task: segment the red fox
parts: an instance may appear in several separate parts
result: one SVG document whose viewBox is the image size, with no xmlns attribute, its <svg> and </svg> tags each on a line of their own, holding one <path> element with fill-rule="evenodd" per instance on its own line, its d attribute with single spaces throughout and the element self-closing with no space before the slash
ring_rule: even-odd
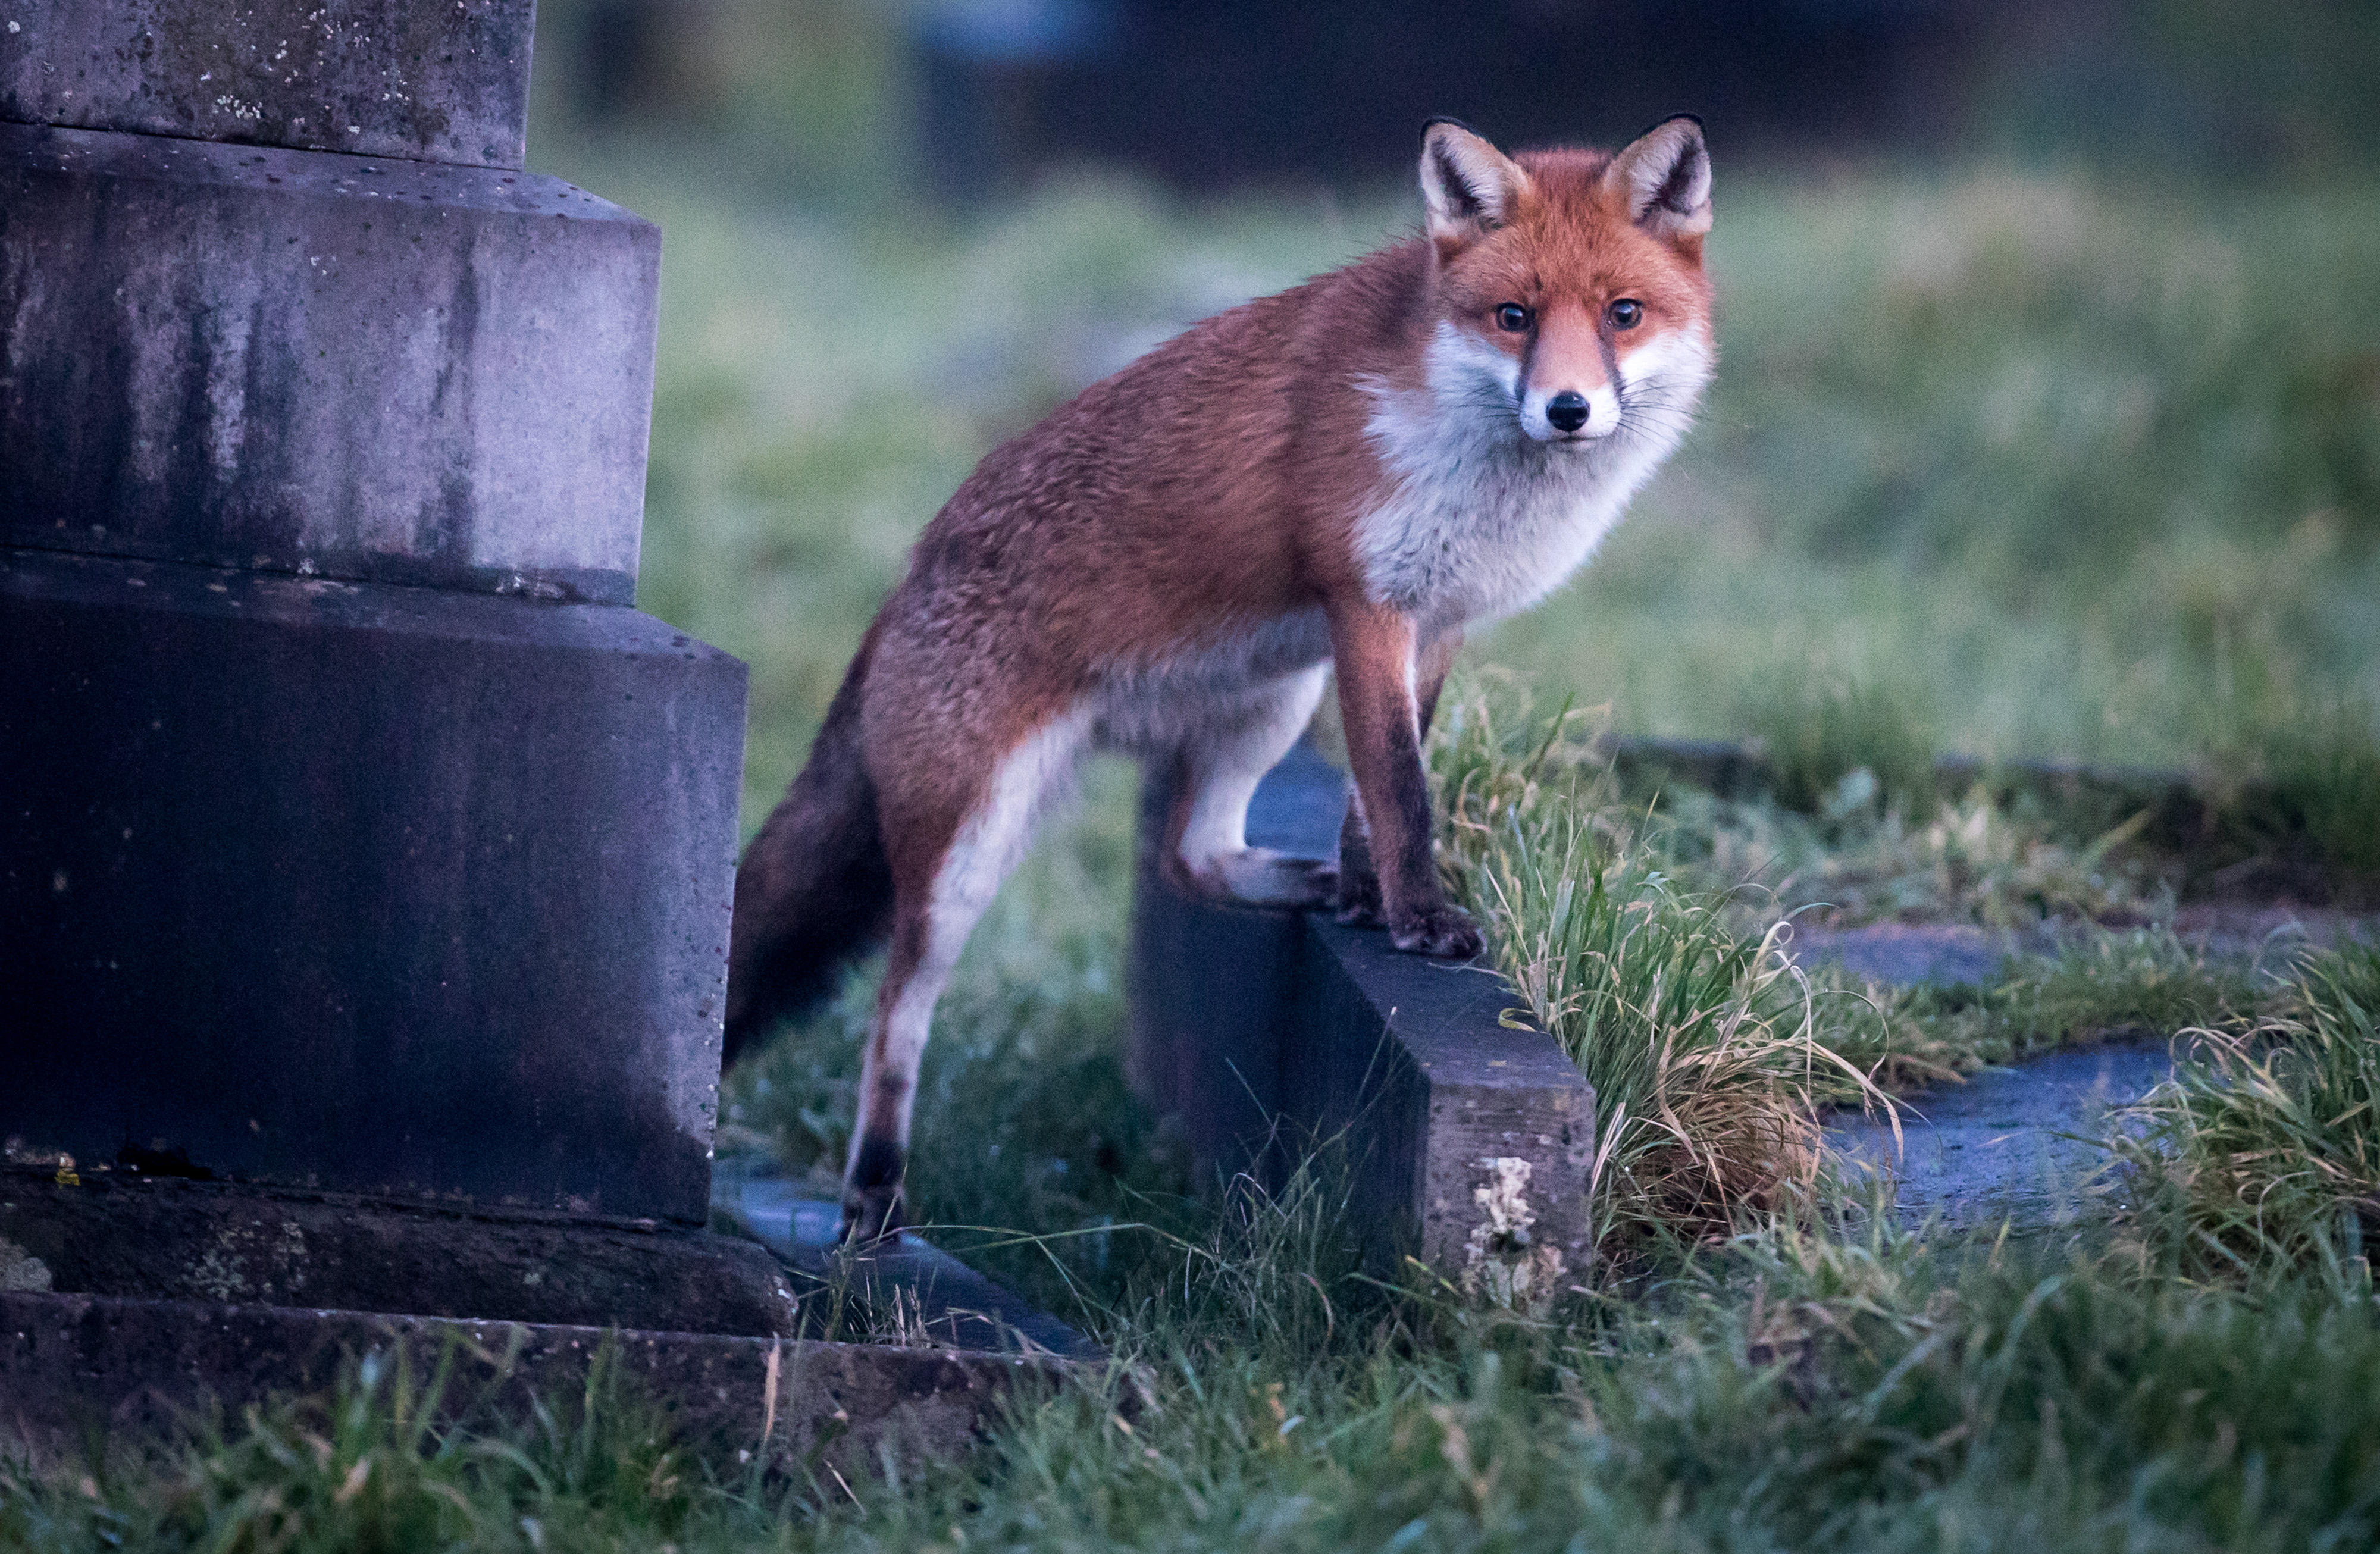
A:
<svg viewBox="0 0 2380 1554">
<path fill-rule="evenodd" d="M 1703 242 L 1711 224 L 1709 162 L 1699 120 L 1681 115 L 1655 127 L 1616 154 L 1568 148 L 1508 155 L 1453 121 L 1430 121 L 1420 162 L 1426 232 L 1334 272 L 1207 320 L 1096 384 L 984 459 L 917 540 L 907 573 L 861 641 L 805 766 L 747 852 L 736 880 L 725 1029 L 730 1058 L 771 1021 L 832 992 L 844 965 L 890 936 L 844 1186 L 845 1236 L 866 1242 L 897 1229 L 916 1079 L 933 1009 L 973 927 L 1026 844 L 1037 813 L 1087 747 L 1173 763 L 1183 780 L 1164 838 L 1164 868 L 1181 887 L 1252 903 L 1337 906 L 1343 919 L 1382 923 L 1399 951 L 1468 959 L 1483 948 L 1478 928 L 1443 895 L 1434 859 L 1422 743 L 1464 628 L 1532 605 L 1579 566 L 1683 433 L 1716 361 Z M 1337 869 L 1246 845 L 1245 814 L 1257 782 L 1306 729 L 1333 668 L 1354 783 Z"/>
</svg>

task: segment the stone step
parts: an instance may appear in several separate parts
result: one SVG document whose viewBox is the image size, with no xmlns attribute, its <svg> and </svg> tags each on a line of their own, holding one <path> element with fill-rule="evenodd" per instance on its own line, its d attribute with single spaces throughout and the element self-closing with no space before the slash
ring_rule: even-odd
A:
<svg viewBox="0 0 2380 1554">
<path fill-rule="evenodd" d="M 603 1362 L 631 1395 L 656 1403 L 672 1438 L 727 1475 L 745 1465 L 800 1478 L 830 1465 L 845 1474 L 880 1471 L 884 1454 L 911 1464 L 963 1455 L 1022 1393 L 1047 1395 L 1071 1374 L 1064 1361 L 959 1351 L 540 1323 L 497 1322 L 212 1303 L 0 1292 L 0 1445 L 38 1473 L 88 1464 L 89 1451 L 147 1447 L 186 1437 L 193 1413 L 215 1404 L 234 1421 L 248 1405 L 328 1391 L 346 1367 L 374 1355 L 382 1368 L 407 1360 L 419 1384 L 444 1359 L 454 1366 L 437 1402 L 442 1418 L 481 1427 L 527 1426 L 537 1404 L 569 1412 Z"/>
<path fill-rule="evenodd" d="M 654 359 L 660 235 L 650 223 L 558 180 L 531 174 L 109 133 L 0 124 L 0 544 L 616 604 L 634 600 Z"/>
<path fill-rule="evenodd" d="M 664 1222 L 462 1208 L 188 1178 L 191 1164 L 151 1153 L 145 1161 L 80 1161 L 73 1171 L 0 1165 L 0 1288 L 43 1293 L 349 1310 L 385 1314 L 791 1338 L 804 1335 L 796 1298 L 783 1272 L 763 1248 L 748 1241 Z"/>
<path fill-rule="evenodd" d="M 897 1312 L 925 1339 L 971 1350 L 1046 1354 L 1070 1359 L 1099 1359 L 1104 1352 L 1074 1328 L 1034 1307 L 911 1230 L 856 1253 L 840 1246 L 841 1209 L 837 1203 L 805 1196 L 795 1184 L 779 1177 L 749 1172 L 722 1164 L 714 1184 L 714 1207 L 794 1271 L 795 1292 L 808 1305 L 848 1291 L 880 1317 Z"/>
</svg>

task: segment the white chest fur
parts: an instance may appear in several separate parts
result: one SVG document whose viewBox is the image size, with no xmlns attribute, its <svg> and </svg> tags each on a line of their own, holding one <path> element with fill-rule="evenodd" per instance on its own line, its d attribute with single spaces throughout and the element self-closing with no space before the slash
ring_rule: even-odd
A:
<svg viewBox="0 0 2380 1554">
<path fill-rule="evenodd" d="M 1623 514 L 1626 504 L 1684 435 L 1694 401 L 1710 375 L 1711 352 L 1701 336 L 1674 333 L 1655 337 L 1621 360 L 1620 420 L 1612 434 L 1586 443 L 1539 443 L 1520 429 L 1517 369 L 1511 358 L 1443 323 L 1428 351 L 1427 387 L 1403 393 L 1375 382 L 1363 385 L 1378 402 L 1366 428 L 1388 469 L 1386 494 L 1358 518 L 1354 540 L 1373 596 L 1432 625 L 1448 626 L 1500 617 L 1533 604 L 1571 575 Z"/>
</svg>

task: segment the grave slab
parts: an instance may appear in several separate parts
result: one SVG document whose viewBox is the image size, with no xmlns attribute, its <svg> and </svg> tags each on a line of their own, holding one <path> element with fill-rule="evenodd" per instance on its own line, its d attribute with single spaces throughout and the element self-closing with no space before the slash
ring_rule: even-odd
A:
<svg viewBox="0 0 2380 1554">
<path fill-rule="evenodd" d="M 652 225 L 558 180 L 532 174 L 0 124 L 0 544 L 601 602 L 631 602 L 638 562 L 653 369 L 660 237 Z"/>
<path fill-rule="evenodd" d="M 843 1288 L 855 1293 L 878 1313 L 902 1306 L 927 1338 L 967 1350 L 1045 1354 L 1075 1360 L 1103 1358 L 1103 1351 L 1070 1326 L 1037 1309 L 911 1230 L 856 1254 L 841 1245 L 840 1203 L 804 1196 L 795 1184 L 775 1176 L 722 1169 L 714 1189 L 714 1204 L 740 1230 L 777 1257 L 795 1274 L 795 1293 L 811 1301 Z"/>
<path fill-rule="evenodd" d="M 1359 1229 L 1376 1259 L 1411 1253 L 1454 1277 L 1477 1277 L 1495 1286 L 1570 1279 L 1593 1254 L 1585 1194 L 1594 1139 L 1594 1091 L 1551 1037 L 1500 1023 L 1519 999 L 1485 965 L 1452 965 L 1396 953 L 1381 930 L 1352 929 L 1318 915 L 1186 897 L 1157 871 L 1153 851 L 1169 796 L 1162 781 L 1152 776 L 1145 788 L 1131 956 L 1131 1075 L 1147 1100 L 1182 1116 L 1198 1158 L 1215 1167 L 1278 1172 L 1288 1156 L 1318 1141 L 1339 1140 L 1351 1174 Z M 1249 841 L 1307 857 L 1334 857 L 1346 779 L 1304 746 L 1267 777 L 1249 810 Z"/>
<path fill-rule="evenodd" d="M 744 665 L 634 610 L 22 551 L 0 552 L 0 930 L 1 1135 L 103 1161 L 126 1149 L 173 1149 L 220 1176 L 381 1196 L 702 1221 L 706 1218 L 744 716 Z"/>
<path fill-rule="evenodd" d="M 2004 1220 L 2020 1231 L 2068 1224 L 2093 1208 L 2116 1184 L 2098 1176 L 2109 1156 L 2096 1142 L 2107 1109 L 2133 1102 L 2173 1074 L 2173 1053 L 2165 1040 L 2127 1040 L 2058 1050 L 2012 1068 L 1992 1070 L 1903 1102 L 1900 1147 L 1883 1119 L 1840 1114 L 1828 1123 L 1833 1141 L 1854 1166 L 1892 1180 L 1894 1210 L 1911 1224 L 1936 1219 L 1952 1230 L 1987 1229 Z"/>
<path fill-rule="evenodd" d="M 10 0 L 0 32 L 0 120 L 514 168 L 523 164 L 534 0 Z"/>
</svg>

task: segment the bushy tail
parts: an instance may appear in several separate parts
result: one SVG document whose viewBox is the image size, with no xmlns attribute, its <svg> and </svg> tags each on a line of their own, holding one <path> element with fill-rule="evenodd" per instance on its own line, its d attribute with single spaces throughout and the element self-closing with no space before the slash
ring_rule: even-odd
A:
<svg viewBox="0 0 2380 1554">
<path fill-rule="evenodd" d="M 881 941 L 890 931 L 894 890 L 881 838 L 875 790 L 865 768 L 860 739 L 861 703 L 876 633 L 871 629 L 845 674 L 805 766 L 747 850 L 736 876 L 724 1034 L 724 1060 L 731 1062 L 774 1022 L 823 1002 L 837 991 L 844 968 Z"/>
</svg>

